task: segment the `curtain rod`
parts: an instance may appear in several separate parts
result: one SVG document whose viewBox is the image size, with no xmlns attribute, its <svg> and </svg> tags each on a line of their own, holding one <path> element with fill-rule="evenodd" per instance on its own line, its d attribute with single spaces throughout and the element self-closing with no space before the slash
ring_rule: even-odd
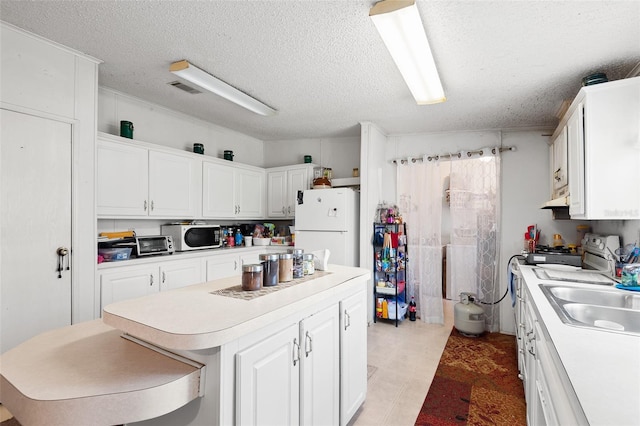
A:
<svg viewBox="0 0 640 426">
<path fill-rule="evenodd" d="M 457 158 L 459 159 L 463 157 L 463 155 L 470 157 L 473 155 L 477 155 L 481 156 L 484 155 L 484 150 L 490 148 L 481 149 L 473 151 L 460 151 L 456 153 L 452 154 L 448 153 L 444 154 L 432 155 L 422 155 L 421 157 L 413 158 L 414 157 L 401 158 L 390 160 L 394 164 L 405 164 L 410 162 L 415 163 L 415 162 L 432 161 L 437 161 L 441 159 Z M 506 151 L 515 151 L 518 149 L 514 146 L 509 147 L 494 147 L 489 149 L 492 155 L 495 155 L 497 151 L 501 153 L 501 152 Z"/>
</svg>

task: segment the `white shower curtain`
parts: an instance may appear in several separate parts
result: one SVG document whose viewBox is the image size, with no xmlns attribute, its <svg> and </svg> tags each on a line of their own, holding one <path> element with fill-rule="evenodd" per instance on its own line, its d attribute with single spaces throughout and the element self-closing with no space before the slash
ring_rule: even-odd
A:
<svg viewBox="0 0 640 426">
<path fill-rule="evenodd" d="M 442 256 L 441 233 L 442 194 L 440 163 L 436 161 L 413 162 L 409 161 L 397 166 L 397 184 L 398 206 L 407 225 L 408 252 L 407 273 L 408 297 L 414 296 L 417 306 L 417 315 L 423 322 L 444 324 L 442 294 Z"/>
<path fill-rule="evenodd" d="M 492 332 L 499 331 L 499 304 L 492 304 L 500 298 L 498 278 L 499 234 L 500 157 L 498 149 L 484 148 L 480 157 L 458 159 L 454 156 L 451 162 L 450 187 L 451 243 L 446 260 L 451 272 L 447 285 L 451 288 L 450 295 L 455 301 L 461 292 L 475 293 L 485 310 L 485 329 Z"/>
</svg>

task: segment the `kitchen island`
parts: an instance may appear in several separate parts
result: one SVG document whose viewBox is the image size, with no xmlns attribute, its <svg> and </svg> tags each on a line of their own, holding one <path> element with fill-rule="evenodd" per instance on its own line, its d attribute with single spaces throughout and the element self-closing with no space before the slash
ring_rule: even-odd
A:
<svg viewBox="0 0 640 426">
<path fill-rule="evenodd" d="M 90 326 L 93 331 L 76 339 L 73 346 L 86 346 L 86 338 L 101 342 L 103 333 L 108 335 L 111 343 L 96 346 L 95 357 L 87 359 L 86 353 L 75 355 L 68 345 L 55 345 L 50 340 L 38 340 L 39 345 L 25 343 L 3 354 L 1 359 L 2 401 L 18 420 L 25 417 L 32 423 L 46 422 L 47 417 L 53 410 L 63 424 L 65 414 L 70 425 L 81 414 L 92 413 L 95 424 L 128 423 L 144 419 L 140 413 L 128 413 L 134 407 L 148 407 L 146 424 L 163 425 L 239 424 L 346 424 L 364 400 L 366 393 L 366 284 L 370 274 L 366 269 L 330 265 L 329 271 L 318 271 L 315 276 L 253 296 L 232 291 L 240 284 L 240 277 L 232 277 L 115 303 L 104 307 L 103 323 Z M 108 377 L 91 372 L 105 368 L 111 371 L 119 370 L 108 355 L 116 330 L 117 335 L 125 333 L 127 346 L 162 355 L 159 360 L 187 364 L 178 368 L 171 380 L 176 401 L 182 401 L 182 407 L 160 416 L 168 399 L 149 393 L 149 388 L 170 386 L 151 382 L 151 378 L 164 375 L 164 371 L 126 365 L 125 370 Z M 65 376 L 75 377 L 82 386 L 69 395 Z M 64 383 L 51 382 L 52 378 L 37 371 L 57 370 L 55 379 Z M 79 324 L 53 331 L 63 337 Z M 31 391 L 38 388 L 50 389 L 46 394 Z M 32 417 L 33 409 L 37 404 L 39 417 Z M 41 364 L 35 366 L 28 364 L 33 357 Z M 119 413 L 100 419 L 101 413 Z M 177 390 L 176 381 L 187 383 Z M 40 356 L 28 354 L 36 348 Z"/>
</svg>

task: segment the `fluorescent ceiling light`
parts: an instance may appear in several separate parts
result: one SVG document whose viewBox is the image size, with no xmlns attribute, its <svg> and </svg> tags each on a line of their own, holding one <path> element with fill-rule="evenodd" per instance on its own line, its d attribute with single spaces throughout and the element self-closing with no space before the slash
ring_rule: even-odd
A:
<svg viewBox="0 0 640 426">
<path fill-rule="evenodd" d="M 231 86 L 185 60 L 171 63 L 170 71 L 180 77 L 198 86 L 203 89 L 210 91 L 255 113 L 265 116 L 275 115 L 277 111 L 255 99 L 241 91 Z"/>
<path fill-rule="evenodd" d="M 446 100 L 421 19 L 414 0 L 384 0 L 375 4 L 370 10 L 369 15 L 376 27 L 416 101 L 420 105 L 442 102 Z"/>
</svg>

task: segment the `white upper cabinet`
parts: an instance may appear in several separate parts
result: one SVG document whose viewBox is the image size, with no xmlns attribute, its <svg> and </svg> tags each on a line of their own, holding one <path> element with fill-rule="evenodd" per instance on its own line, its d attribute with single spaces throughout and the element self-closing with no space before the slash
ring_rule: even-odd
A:
<svg viewBox="0 0 640 426">
<path fill-rule="evenodd" d="M 241 165 L 228 165 L 218 161 L 203 160 L 202 217 L 207 218 L 248 218 L 261 219 L 264 215 L 264 173 L 262 169 Z"/>
<path fill-rule="evenodd" d="M 267 216 L 270 218 L 295 218 L 295 208 L 297 204 L 297 193 L 310 188 L 313 175 L 313 171 L 314 165 L 310 164 L 273 168 L 267 170 Z"/>
<path fill-rule="evenodd" d="M 553 141 L 552 146 L 552 163 L 553 199 L 567 195 L 568 190 L 567 186 L 568 182 L 567 143 L 567 129 L 565 125 L 561 130 Z"/>
<path fill-rule="evenodd" d="M 97 165 L 97 211 L 99 217 L 146 217 L 169 218 L 197 218 L 201 180 L 200 162 L 191 155 L 162 151 L 135 144 L 103 139 L 98 140 Z"/>
<path fill-rule="evenodd" d="M 566 125 L 568 153 L 568 179 L 570 202 L 569 215 L 574 219 L 613 220 L 640 219 L 640 191 L 632 184 L 627 188 L 626 182 L 635 181 L 633 177 L 629 179 L 627 175 L 640 169 L 640 77 L 631 78 L 583 87 L 571 105 L 559 128 Z"/>
<path fill-rule="evenodd" d="M 99 140 L 97 146 L 97 207 L 98 215 L 131 216 L 146 216 L 148 209 L 148 151 L 143 148 Z"/>
</svg>

